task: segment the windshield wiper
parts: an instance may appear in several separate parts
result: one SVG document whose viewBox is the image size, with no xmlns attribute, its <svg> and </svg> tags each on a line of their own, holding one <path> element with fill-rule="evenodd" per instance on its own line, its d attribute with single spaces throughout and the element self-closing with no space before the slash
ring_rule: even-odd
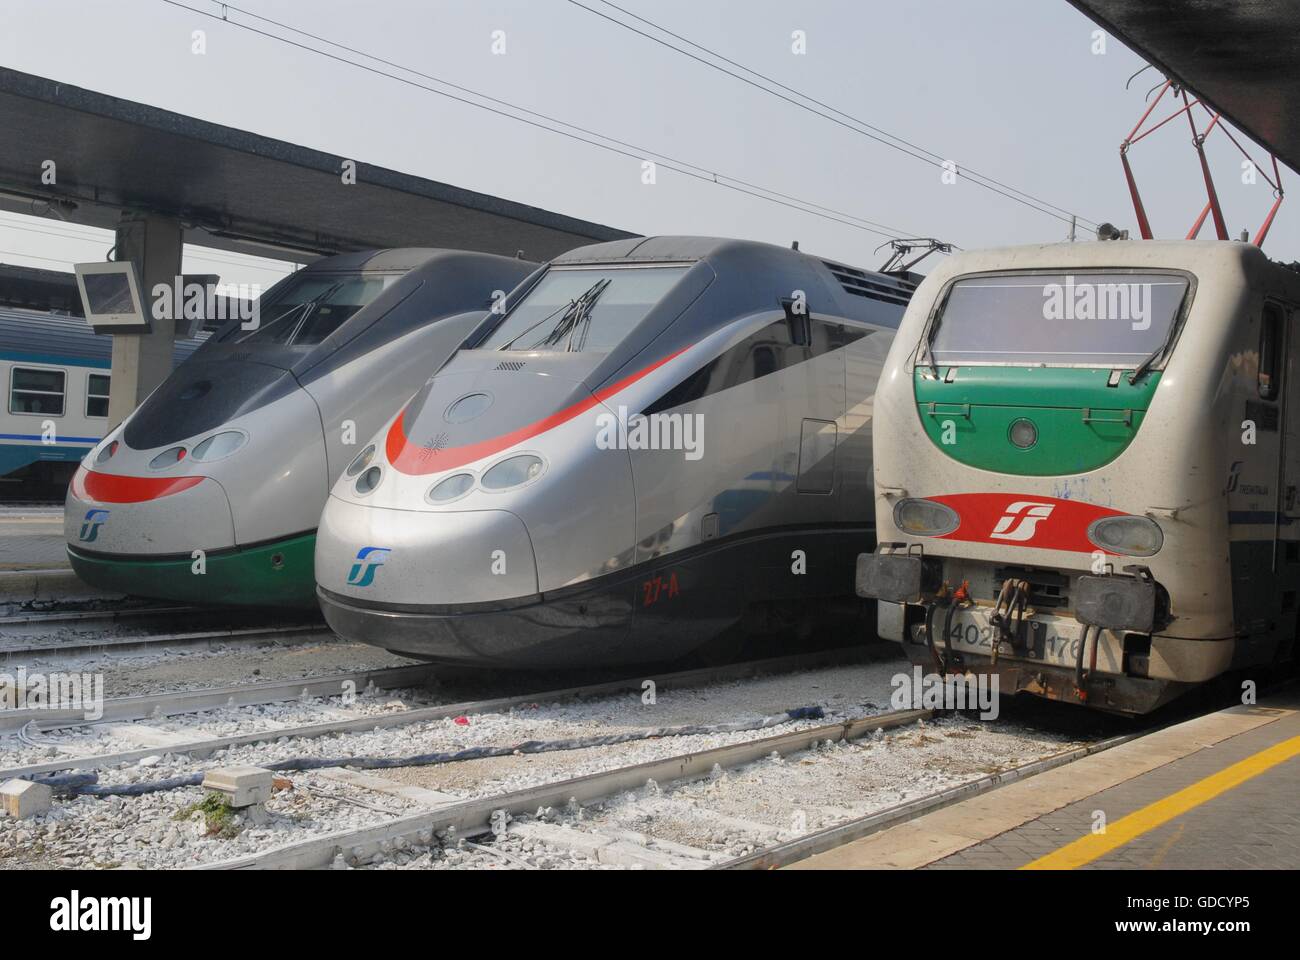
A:
<svg viewBox="0 0 1300 960">
<path fill-rule="evenodd" d="M 1135 369 L 1129 380 L 1130 385 L 1134 385 L 1140 377 L 1147 373 L 1152 366 L 1164 355 L 1168 346 L 1168 341 L 1161 344 L 1140 363 Z"/>
<path fill-rule="evenodd" d="M 292 329 L 284 341 L 285 346 L 291 345 L 294 336 L 300 329 L 302 324 L 309 316 L 313 309 L 343 286 L 346 281 L 341 280 L 313 298 L 291 308 L 266 325 L 250 333 L 244 340 L 251 340 L 261 332 L 285 321 L 301 311 L 301 316 L 291 325 Z"/>
<path fill-rule="evenodd" d="M 579 310 L 588 298 L 594 293 L 598 296 L 609 283 L 608 278 L 603 278 L 594 284 L 578 297 L 525 329 L 498 349 L 507 350 L 519 340 L 535 329 L 552 319 L 563 309 L 564 315 L 554 331 L 536 346 L 554 345 L 564 333 L 569 332 L 575 311 Z"/>
<path fill-rule="evenodd" d="M 582 326 L 582 333 L 577 346 L 579 353 L 584 346 L 589 332 L 591 314 L 596 302 L 606 290 L 611 282 L 609 278 L 603 278 L 586 296 L 585 301 L 575 312 L 571 325 L 570 338 L 566 350 L 573 351 L 573 336 L 580 324 Z"/>
<path fill-rule="evenodd" d="M 939 319 L 937 315 L 935 319 L 931 325 L 926 337 L 924 344 L 925 355 L 934 379 L 939 380 L 940 376 L 932 347 L 939 325 Z"/>
</svg>

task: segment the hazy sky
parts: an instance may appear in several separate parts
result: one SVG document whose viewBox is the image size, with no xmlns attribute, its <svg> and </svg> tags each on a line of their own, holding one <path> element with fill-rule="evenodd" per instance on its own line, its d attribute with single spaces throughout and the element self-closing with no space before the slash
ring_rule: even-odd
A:
<svg viewBox="0 0 1300 960">
<path fill-rule="evenodd" d="M 1064 239 L 1069 225 L 959 179 L 945 185 L 942 172 L 640 37 L 564 0 L 239 0 L 229 18 L 283 34 L 234 10 L 241 8 L 418 71 L 635 145 L 622 157 L 248 32 L 158 0 L 0 0 L 0 62 L 11 68 L 639 233 L 723 234 L 772 241 L 872 268 L 883 260 L 876 234 L 659 168 L 655 184 L 642 183 L 641 150 L 650 150 L 848 215 L 970 247 Z M 1142 62 L 1113 38 L 1095 54 L 1094 25 L 1063 0 L 615 0 L 618 6 L 929 151 L 1087 217 L 1136 229 L 1116 150 L 1158 78 L 1151 69 L 1124 87 Z M 1135 145 L 1131 156 L 1158 237 L 1182 237 L 1204 203 L 1204 188 L 1184 120 Z M 66 270 L 68 260 L 100 259 L 111 242 L 101 231 L 0 213 L 0 261 Z M 1211 138 L 1210 151 L 1231 233 L 1258 226 L 1272 201 L 1267 184 L 1243 185 L 1239 157 L 1224 138 Z M 236 281 L 269 281 L 287 268 L 223 252 L 215 263 L 191 253 L 185 267 Z M 1284 203 L 1265 249 L 1277 259 L 1300 259 L 1300 208 Z M 206 30 L 206 54 L 192 53 L 195 29 Z M 221 12 L 211 0 L 178 0 L 201 11 Z M 597 0 L 580 1 L 621 20 L 631 19 Z M 806 54 L 792 51 L 794 31 L 806 37 Z M 22 221 L 45 233 L 13 228 Z"/>
</svg>

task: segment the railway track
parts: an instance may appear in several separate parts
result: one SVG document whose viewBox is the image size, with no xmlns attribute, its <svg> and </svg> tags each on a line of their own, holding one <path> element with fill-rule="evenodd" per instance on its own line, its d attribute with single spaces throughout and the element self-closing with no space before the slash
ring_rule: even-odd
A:
<svg viewBox="0 0 1300 960">
<path fill-rule="evenodd" d="M 141 606 L 117 609 L 83 610 L 69 610 L 53 609 L 43 612 L 0 617 L 0 629 L 22 627 L 39 627 L 58 624 L 74 624 L 80 626 L 98 623 L 114 623 L 126 620 L 173 617 L 204 612 L 201 608 L 189 606 Z"/>
<path fill-rule="evenodd" d="M 89 722 L 83 712 L 35 708 L 0 710 L 0 736 L 24 729 L 38 734 L 105 723 L 119 723 L 200 713 L 207 711 L 269 704 L 300 699 L 336 696 L 348 689 L 360 690 L 372 685 L 379 690 L 415 686 L 427 682 L 435 675 L 436 667 L 430 663 L 407 666 L 369 669 L 279 681 L 266 681 L 160 694 L 139 695 L 108 699 L 102 704 L 102 715 Z"/>
<path fill-rule="evenodd" d="M 400 866 L 615 867 L 683 869 L 764 869 L 785 865 L 1004 784 L 1029 777 L 1124 742 L 1129 736 L 1094 742 L 1022 734 L 1017 725 L 987 724 L 911 710 L 836 717 L 834 722 L 798 721 L 791 729 L 742 729 L 739 737 L 712 737 L 674 746 L 672 737 L 645 742 L 637 751 L 565 751 L 504 759 L 511 762 L 419 775 L 333 766 L 282 775 L 292 783 L 276 815 L 280 828 L 228 846 L 186 840 L 187 857 L 170 863 L 216 869 Z M 383 730 L 425 745 L 450 741 L 434 725 L 417 736 L 400 733 L 408 725 L 490 713 L 495 724 L 518 708 L 641 692 L 644 675 L 594 684 L 349 717 L 327 704 L 322 722 L 142 745 L 137 749 L 50 758 L 0 771 L 0 780 L 59 772 L 119 769 L 160 753 L 204 759 L 220 751 L 280 741 L 355 733 L 361 738 L 335 748 L 303 750 L 306 756 L 360 756 Z M 99 725 L 290 699 L 338 695 L 345 680 L 387 688 L 416 685 L 435 671 L 419 666 L 107 701 Z M 771 675 L 777 691 L 785 690 L 779 674 L 868 660 L 862 652 L 835 651 L 652 676 L 661 691 Z M 109 775 L 105 783 L 132 783 L 193 772 L 184 762 L 171 759 L 165 771 Z M 166 823 L 182 802 L 157 795 L 135 815 Z M 875 771 L 866 787 L 822 791 L 845 771 Z M 96 727 L 76 717 L 45 717 L 41 732 Z M 285 755 L 283 745 L 266 758 L 242 749 L 227 762 L 272 764 Z M 792 807 L 808 807 L 808 826 L 780 827 Z M 528 712 L 512 722 L 534 738 L 554 719 L 534 728 Z M 700 835 L 694 828 L 716 820 L 727 835 Z M 730 696 L 733 703 L 752 702 L 749 695 L 722 691 L 688 696 Z M 928 780 L 916 776 L 937 763 L 945 774 Z M 809 679 L 808 689 L 830 694 L 823 680 Z M 1007 732 L 1020 743 L 1003 752 Z M 14 730 L 18 716 L 0 730 Z"/>
<path fill-rule="evenodd" d="M 34 657 L 71 657 L 113 653 L 133 653 L 170 648 L 209 648 L 220 646 L 294 640 L 316 636 L 333 639 L 335 635 L 322 622 L 266 626 L 238 627 L 171 633 L 55 638 L 0 641 L 0 664 L 8 664 Z"/>
<path fill-rule="evenodd" d="M 335 734 L 385 729 L 455 717 L 501 712 L 536 703 L 574 700 L 642 690 L 644 675 L 560 689 L 536 690 L 510 696 L 415 708 L 357 717 L 334 716 L 316 723 L 257 730 L 242 733 L 147 744 L 135 749 L 78 756 L 60 756 L 38 763 L 0 769 L 0 781 L 74 770 L 93 770 L 133 763 L 162 752 L 202 759 L 219 751 L 288 738 L 314 739 Z M 295 699 L 306 689 L 309 696 L 330 696 L 341 692 L 340 684 L 349 677 L 379 678 L 396 686 L 409 685 L 417 678 L 427 679 L 435 670 L 429 665 L 326 676 L 313 681 L 299 680 L 245 685 L 179 693 L 120 698 L 106 701 L 104 717 L 91 721 L 73 714 L 49 717 L 50 711 L 29 711 L 8 721 L 0 711 L 1 731 L 19 729 L 35 721 L 38 732 L 95 727 L 102 724 L 245 705 Z M 854 662 L 863 659 L 862 651 L 836 650 L 655 675 L 655 682 L 661 690 Z"/>
<path fill-rule="evenodd" d="M 747 856 L 733 857 L 643 832 L 615 828 L 559 826 L 528 815 L 549 808 L 586 808 L 639 789 L 654 795 L 763 760 L 805 752 L 825 744 L 849 742 L 880 731 L 896 730 L 934 717 L 931 710 L 905 710 L 810 728 L 622 767 L 516 791 L 464 801 L 451 801 L 385 822 L 290 843 L 247 856 L 201 865 L 198 869 L 307 869 L 335 865 L 360 866 L 395 854 L 433 846 L 439 834 L 452 843 L 474 836 L 521 837 L 553 848 L 568 849 L 603 865 L 644 868 L 689 869 L 771 869 L 796 861 L 996 787 L 1041 773 L 1126 742 L 1137 734 L 1122 736 L 1049 755 L 793 839 L 773 843 Z M 535 866 L 489 844 L 467 845 L 529 869 Z M 372 777 L 364 777 L 357 784 L 390 793 Z M 760 832 L 781 833 L 778 829 L 752 823 Z"/>
</svg>

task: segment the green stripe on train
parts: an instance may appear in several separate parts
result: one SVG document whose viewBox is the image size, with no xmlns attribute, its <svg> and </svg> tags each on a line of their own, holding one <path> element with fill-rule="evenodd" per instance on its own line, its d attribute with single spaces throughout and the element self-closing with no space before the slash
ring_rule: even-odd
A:
<svg viewBox="0 0 1300 960">
<path fill-rule="evenodd" d="M 1135 386 L 1128 381 L 1132 371 L 1124 371 L 1115 386 L 1108 386 L 1112 369 L 988 366 L 939 367 L 940 379 L 934 379 L 929 367 L 918 365 L 913 377 L 920 422 L 936 446 L 953 459 L 973 467 L 1006 474 L 1040 476 L 1076 474 L 1096 469 L 1115 459 L 1133 439 L 1141 425 L 1160 378 L 1159 370 L 1146 373 Z M 1011 426 L 1020 419 L 1031 421 L 1037 432 L 1037 442 L 1025 450 L 1010 442 Z"/>
<path fill-rule="evenodd" d="M 107 590 L 147 597 L 213 605 L 315 607 L 314 552 L 315 532 L 247 548 L 210 555 L 206 558 L 206 572 L 200 576 L 192 571 L 193 560 L 186 558 L 151 560 L 139 558 L 123 559 L 84 554 L 69 545 L 68 554 L 74 573 L 87 584 Z"/>
</svg>

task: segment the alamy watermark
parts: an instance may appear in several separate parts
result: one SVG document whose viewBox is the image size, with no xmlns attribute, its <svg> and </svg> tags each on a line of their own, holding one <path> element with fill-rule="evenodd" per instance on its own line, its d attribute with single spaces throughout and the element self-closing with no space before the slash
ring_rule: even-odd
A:
<svg viewBox="0 0 1300 960">
<path fill-rule="evenodd" d="M 0 710 L 38 709 L 81 712 L 87 721 L 97 721 L 104 716 L 104 675 L 100 674 L 55 672 L 48 674 L 28 671 L 25 667 L 19 667 L 15 673 L 0 673 Z"/>
<path fill-rule="evenodd" d="M 157 320 L 186 320 L 197 323 L 207 320 L 223 321 L 238 319 L 245 330 L 257 330 L 260 325 L 259 308 L 261 284 L 209 284 L 193 281 L 187 283 L 183 276 L 173 277 L 173 283 L 156 283 L 152 289 L 152 317 Z"/>
<path fill-rule="evenodd" d="M 703 455 L 704 414 L 628 413 L 627 407 L 620 405 L 616 414 L 606 413 L 599 414 L 596 419 L 598 430 L 596 441 L 597 448 L 603 450 L 681 450 L 688 461 L 699 461 Z"/>
<path fill-rule="evenodd" d="M 979 710 L 981 720 L 996 720 L 1000 711 L 1000 683 L 998 674 L 950 674 L 942 676 L 934 673 L 924 673 L 920 665 L 914 667 L 911 674 L 899 673 L 891 678 L 891 707 L 896 710 Z"/>
<path fill-rule="evenodd" d="M 1064 284 L 1050 283 L 1043 287 L 1043 315 L 1045 320 L 1117 320 L 1130 322 L 1133 330 L 1142 331 L 1150 328 L 1152 315 L 1152 285 L 1148 283 L 1102 283 L 1076 282 L 1075 276 L 1067 275 Z"/>
</svg>

